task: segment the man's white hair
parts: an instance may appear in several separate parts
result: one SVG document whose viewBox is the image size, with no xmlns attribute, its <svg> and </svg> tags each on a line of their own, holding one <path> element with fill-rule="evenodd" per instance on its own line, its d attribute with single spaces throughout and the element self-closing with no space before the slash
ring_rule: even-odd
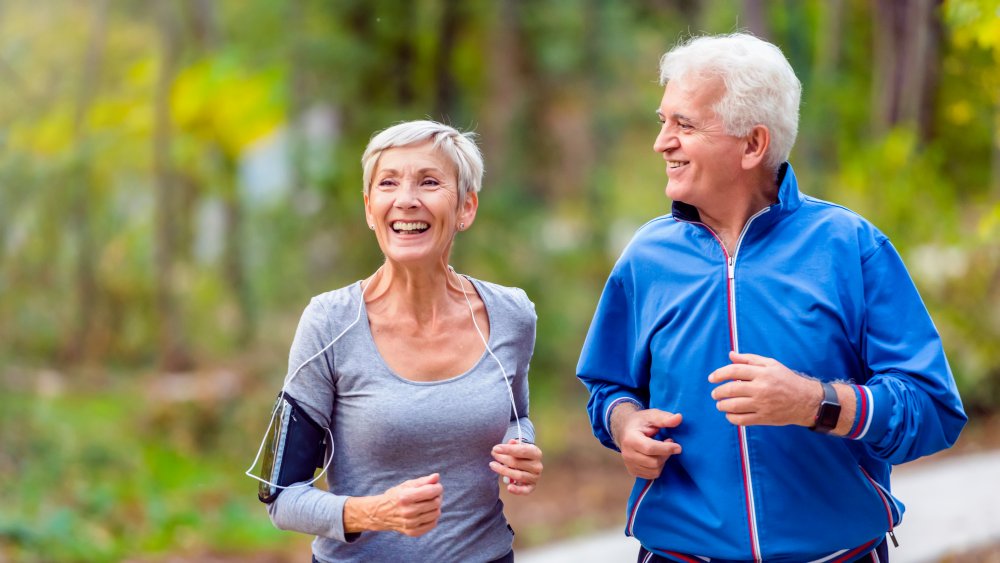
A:
<svg viewBox="0 0 1000 563">
<path fill-rule="evenodd" d="M 449 159 L 455 164 L 458 178 L 458 197 L 461 204 L 469 192 L 477 193 L 481 190 L 484 167 L 482 153 L 474 141 L 475 132 L 461 132 L 450 126 L 428 120 L 400 122 L 373 135 L 364 152 L 361 161 L 363 169 L 363 189 L 365 196 L 369 193 L 374 172 L 380 156 L 387 149 L 421 144 L 429 141 Z"/>
<path fill-rule="evenodd" d="M 797 135 L 800 99 L 802 86 L 786 58 L 777 46 L 745 33 L 735 33 L 726 35 L 693 37 L 679 44 L 663 55 L 660 60 L 660 85 L 664 87 L 669 80 L 691 78 L 699 79 L 718 78 L 723 81 L 725 89 L 723 97 L 712 108 L 722 121 L 727 135 L 746 136 L 755 125 L 764 125 L 770 131 L 770 145 L 765 156 L 765 165 L 774 170 L 787 160 Z"/>
</svg>

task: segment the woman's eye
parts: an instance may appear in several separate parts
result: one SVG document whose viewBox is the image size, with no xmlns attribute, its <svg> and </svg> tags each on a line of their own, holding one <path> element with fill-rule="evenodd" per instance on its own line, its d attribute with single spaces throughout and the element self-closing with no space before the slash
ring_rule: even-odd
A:
<svg viewBox="0 0 1000 563">
<path fill-rule="evenodd" d="M 436 187 L 440 186 L 440 183 L 436 180 L 432 178 L 426 178 L 422 183 L 423 186 L 428 187 Z"/>
<path fill-rule="evenodd" d="M 389 179 L 384 179 L 379 181 L 377 185 L 379 188 L 386 189 L 390 189 L 396 186 L 396 181 Z"/>
</svg>

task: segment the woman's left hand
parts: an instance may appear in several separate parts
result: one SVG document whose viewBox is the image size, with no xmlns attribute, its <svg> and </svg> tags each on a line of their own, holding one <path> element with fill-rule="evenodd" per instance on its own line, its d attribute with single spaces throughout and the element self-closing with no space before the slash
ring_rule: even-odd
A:
<svg viewBox="0 0 1000 563">
<path fill-rule="evenodd" d="M 508 478 L 507 491 L 516 495 L 527 495 L 533 491 L 540 477 L 543 467 L 541 460 L 542 452 L 536 445 L 512 439 L 505 444 L 499 444 L 493 447 L 492 452 L 495 461 L 490 462 L 490 468 L 499 475 Z"/>
</svg>

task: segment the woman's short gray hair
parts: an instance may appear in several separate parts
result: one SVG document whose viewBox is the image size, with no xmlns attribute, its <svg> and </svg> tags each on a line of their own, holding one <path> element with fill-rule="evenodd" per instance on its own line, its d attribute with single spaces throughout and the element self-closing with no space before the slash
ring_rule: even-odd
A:
<svg viewBox="0 0 1000 563">
<path fill-rule="evenodd" d="M 788 158 L 797 135 L 800 99 L 802 87 L 788 61 L 777 46 L 745 33 L 737 33 L 727 35 L 694 37 L 679 44 L 663 55 L 660 61 L 660 83 L 663 87 L 669 80 L 689 76 L 700 78 L 721 78 L 726 92 L 713 109 L 721 119 L 728 135 L 745 136 L 757 125 L 765 125 L 770 132 L 770 145 L 765 156 L 765 164 L 774 171 Z"/>
<path fill-rule="evenodd" d="M 476 134 L 472 132 L 461 132 L 450 126 L 428 120 L 400 122 L 373 135 L 362 156 L 364 194 L 369 193 L 375 168 L 381 154 L 387 149 L 419 144 L 431 141 L 434 147 L 439 150 L 454 163 L 457 172 L 459 203 L 464 202 L 467 193 L 479 193 L 481 188 L 484 168 L 483 158 L 479 148 L 474 141 Z"/>
</svg>

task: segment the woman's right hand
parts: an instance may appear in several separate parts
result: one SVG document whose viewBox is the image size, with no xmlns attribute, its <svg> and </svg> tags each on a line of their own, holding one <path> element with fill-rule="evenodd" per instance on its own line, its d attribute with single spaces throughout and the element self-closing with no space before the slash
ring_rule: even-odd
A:
<svg viewBox="0 0 1000 563">
<path fill-rule="evenodd" d="M 436 473 L 430 475 L 406 481 L 388 489 L 383 494 L 369 497 L 349 497 L 344 508 L 344 525 L 346 533 L 369 531 L 394 531 L 413 537 L 423 535 L 435 527 L 441 513 L 443 488 L 439 481 L 440 475 Z"/>
</svg>

